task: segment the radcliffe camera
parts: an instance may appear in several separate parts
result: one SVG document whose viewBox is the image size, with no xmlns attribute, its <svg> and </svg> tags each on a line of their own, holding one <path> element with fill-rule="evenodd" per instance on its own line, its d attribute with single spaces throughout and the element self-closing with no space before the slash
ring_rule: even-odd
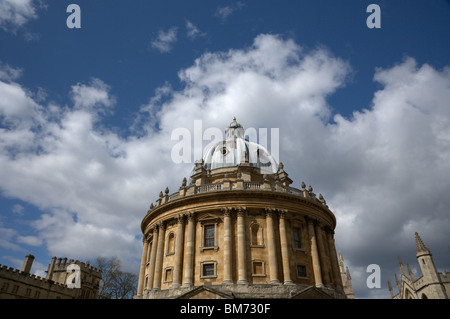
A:
<svg viewBox="0 0 450 319">
<path fill-rule="evenodd" d="M 367 309 L 385 309 L 381 303 L 401 310 L 432 309 L 450 296 L 450 104 L 450 2 L 445 0 L 385 1 L 180 1 L 92 1 L 0 0 L 0 297 L 4 311 L 33 316 L 45 309 L 62 307 L 64 315 L 106 315 L 130 308 L 131 313 L 160 313 L 169 318 L 249 316 L 271 318 L 312 310 L 319 314 L 350 313 L 356 303 L 368 303 Z M 405 307 L 399 299 L 414 303 Z"/>
</svg>

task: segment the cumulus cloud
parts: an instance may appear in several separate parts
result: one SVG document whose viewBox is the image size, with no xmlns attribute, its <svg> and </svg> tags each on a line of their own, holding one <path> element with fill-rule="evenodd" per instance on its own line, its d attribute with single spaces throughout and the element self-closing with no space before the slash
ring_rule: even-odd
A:
<svg viewBox="0 0 450 319">
<path fill-rule="evenodd" d="M 93 78 L 88 85 L 84 84 L 79 84 L 72 86 L 72 97 L 74 104 L 74 108 L 81 109 L 92 108 L 96 106 L 107 107 L 113 106 L 115 103 L 115 98 L 109 95 L 110 87 L 103 82 L 99 79 Z"/>
<path fill-rule="evenodd" d="M 176 27 L 172 27 L 167 30 L 168 31 L 160 30 L 159 29 L 158 34 L 155 39 L 151 41 L 151 47 L 161 52 L 162 53 L 167 53 L 171 51 L 172 49 L 173 44 L 176 42 L 177 38 L 177 29 Z"/>
<path fill-rule="evenodd" d="M 315 193 L 322 193 L 337 217 L 336 243 L 350 269 L 356 296 L 388 296 L 387 289 L 370 291 L 365 286 L 367 275 L 364 268 L 371 263 L 380 264 L 384 276 L 393 275 L 397 255 L 406 252 L 414 256 L 414 231 L 418 231 L 437 257 L 447 247 L 450 218 L 446 209 L 450 204 L 447 194 L 450 190 L 450 122 L 450 72 L 448 67 L 438 70 L 427 64 L 419 65 L 410 57 L 393 66 L 375 69 L 374 80 L 381 86 L 373 95 L 372 105 L 363 106 L 347 118 L 333 112 L 327 98 L 337 90 L 345 89 L 347 76 L 352 72 L 350 64 L 323 48 L 306 50 L 291 40 L 272 35 L 258 35 L 250 47 L 220 52 L 209 52 L 202 55 L 189 67 L 178 72 L 183 89 L 175 90 L 167 83 L 158 88 L 141 109 L 131 135 L 125 138 L 97 124 L 106 110 L 114 109 L 113 89 L 99 79 L 73 85 L 71 93 L 72 105 L 66 106 L 47 105 L 34 99 L 23 86 L 13 81 L 0 82 L 0 96 L 6 96 L 11 103 L 0 103 L 0 188 L 8 196 L 21 199 L 40 208 L 42 212 L 32 225 L 51 253 L 76 258 L 104 255 L 116 255 L 131 263 L 137 272 L 140 255 L 140 223 L 149 205 L 167 185 L 172 193 L 180 186 L 182 178 L 188 176 L 196 157 L 210 141 L 195 146 L 189 163 L 175 164 L 171 158 L 171 150 L 177 141 L 170 138 L 176 128 L 185 128 L 194 133 L 194 120 L 201 120 L 203 131 L 210 127 L 224 129 L 235 115 L 244 127 L 280 128 L 280 158 L 297 188 L 302 181 L 313 185 Z M 4 243 L 17 234 L 9 231 Z"/>
<path fill-rule="evenodd" d="M 22 26 L 28 22 L 29 20 L 37 18 L 36 9 L 33 0 L 3 0 L 0 4 L 0 26 L 4 29 L 14 29 Z"/>
</svg>

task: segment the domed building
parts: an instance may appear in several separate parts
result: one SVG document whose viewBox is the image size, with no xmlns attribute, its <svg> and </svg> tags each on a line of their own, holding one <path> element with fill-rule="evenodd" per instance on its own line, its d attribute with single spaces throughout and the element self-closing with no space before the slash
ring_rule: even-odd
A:
<svg viewBox="0 0 450 319">
<path fill-rule="evenodd" d="M 329 209 L 322 195 L 316 196 L 311 186 L 302 185 L 301 189 L 291 187 L 292 181 L 285 171 L 282 163 L 278 163 L 265 147 L 245 140 L 243 127 L 234 119 L 226 129 L 226 138 L 212 146 L 196 164 L 188 181 L 185 177 L 178 192 L 170 194 L 168 189 L 160 193 L 157 202 L 151 205 L 141 224 L 143 235 L 143 249 L 138 288 L 135 298 L 151 299 L 174 298 L 345 298 L 334 240 L 335 216 Z"/>
</svg>

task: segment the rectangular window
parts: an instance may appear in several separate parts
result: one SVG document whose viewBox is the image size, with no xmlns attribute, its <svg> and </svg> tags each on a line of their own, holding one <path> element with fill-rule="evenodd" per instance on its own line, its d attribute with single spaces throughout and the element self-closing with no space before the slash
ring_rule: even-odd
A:
<svg viewBox="0 0 450 319">
<path fill-rule="evenodd" d="M 253 261 L 253 275 L 264 275 L 264 265 L 262 261 Z"/>
<path fill-rule="evenodd" d="M 214 247 L 215 245 L 215 225 L 205 225 L 204 232 L 204 247 Z"/>
<path fill-rule="evenodd" d="M 302 265 L 298 265 L 297 268 L 297 276 L 300 277 L 306 277 L 306 267 Z"/>
<path fill-rule="evenodd" d="M 167 282 L 171 282 L 173 279 L 173 273 L 172 268 L 167 268 L 169 269 L 166 269 L 165 277 L 165 281 Z"/>
<path fill-rule="evenodd" d="M 300 228 L 293 228 L 294 242 L 294 248 L 302 248 L 301 243 Z"/>
<path fill-rule="evenodd" d="M 5 291 L 6 293 L 7 289 L 8 291 L 9 283 L 3 283 L 1 290 L 1 291 Z"/>
<path fill-rule="evenodd" d="M 214 264 L 210 263 L 212 264 L 203 264 L 203 276 L 205 277 L 210 276 L 214 276 L 215 274 L 214 272 L 215 268 Z"/>
<path fill-rule="evenodd" d="M 13 286 L 12 292 L 13 294 L 17 294 L 18 292 L 19 287 L 20 286 L 17 285 Z"/>
</svg>

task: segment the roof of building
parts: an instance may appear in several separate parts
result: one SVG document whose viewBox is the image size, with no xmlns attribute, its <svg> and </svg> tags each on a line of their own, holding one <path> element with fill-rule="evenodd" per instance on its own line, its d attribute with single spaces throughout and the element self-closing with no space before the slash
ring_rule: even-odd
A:
<svg viewBox="0 0 450 319">
<path fill-rule="evenodd" d="M 204 153 L 203 162 L 205 169 L 212 170 L 220 168 L 237 166 L 242 163 L 248 162 L 250 166 L 260 168 L 262 174 L 275 174 L 278 170 L 278 164 L 274 158 L 266 148 L 259 144 L 252 142 L 245 138 L 245 131 L 242 125 L 237 122 L 235 117 L 225 131 L 226 135 L 225 139 L 214 144 Z"/>
</svg>

